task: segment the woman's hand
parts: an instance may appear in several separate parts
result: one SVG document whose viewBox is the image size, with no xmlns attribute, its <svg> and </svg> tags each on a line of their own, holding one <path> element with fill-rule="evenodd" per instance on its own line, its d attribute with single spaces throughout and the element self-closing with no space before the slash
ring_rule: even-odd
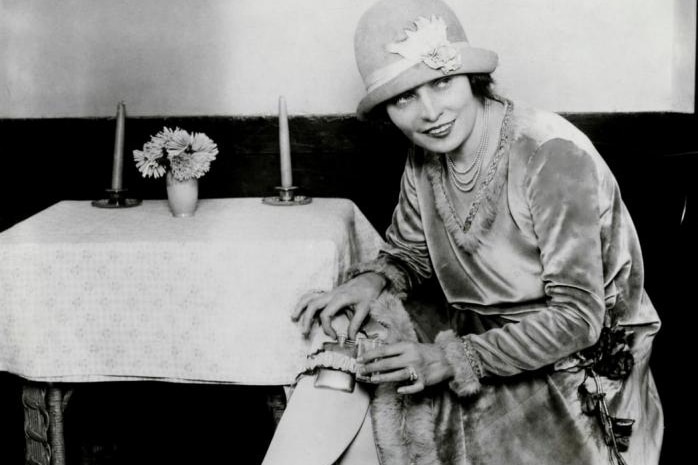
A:
<svg viewBox="0 0 698 465">
<path fill-rule="evenodd" d="M 454 376 L 453 370 L 441 348 L 434 344 L 407 342 L 398 342 L 398 343 L 380 346 L 364 353 L 356 360 L 359 364 L 357 368 L 359 374 L 370 378 L 371 383 L 400 382 L 407 382 L 411 384 L 398 387 L 397 392 L 401 394 L 412 394 L 422 391 L 425 387 L 449 380 Z"/>
<path fill-rule="evenodd" d="M 315 318 L 319 315 L 319 319 L 324 331 L 329 336 L 336 339 L 337 335 L 331 325 L 332 318 L 342 309 L 351 309 L 350 322 L 347 335 L 349 339 L 354 339 L 369 311 L 369 303 L 377 298 L 386 285 L 386 279 L 378 273 L 368 272 L 359 275 L 330 291 L 326 292 L 311 292 L 303 296 L 294 310 L 292 316 L 293 321 L 300 321 L 303 335 L 307 338 Z"/>
</svg>

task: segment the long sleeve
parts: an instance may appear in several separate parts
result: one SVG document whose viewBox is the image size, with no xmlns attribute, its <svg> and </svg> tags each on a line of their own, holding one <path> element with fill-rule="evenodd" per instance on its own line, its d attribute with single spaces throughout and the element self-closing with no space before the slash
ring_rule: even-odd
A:
<svg viewBox="0 0 698 465">
<path fill-rule="evenodd" d="M 401 180 L 400 192 L 398 202 L 393 214 L 391 223 L 386 232 L 386 246 L 375 261 L 359 265 L 354 271 L 353 275 L 369 271 L 375 271 L 384 275 L 389 281 L 388 289 L 397 294 L 408 293 L 411 289 L 432 276 L 433 270 L 426 242 L 415 181 L 414 155 L 412 150 L 408 156 Z"/>
<path fill-rule="evenodd" d="M 543 272 L 542 278 L 548 308 L 513 323 L 475 335 L 464 336 L 465 342 L 476 352 L 482 374 L 486 376 L 507 376 L 542 367 L 595 343 L 599 336 L 604 316 L 602 247 L 600 230 L 599 181 L 595 163 L 591 156 L 568 141 L 557 139 L 544 143 L 530 158 L 523 187 L 538 245 Z"/>
</svg>

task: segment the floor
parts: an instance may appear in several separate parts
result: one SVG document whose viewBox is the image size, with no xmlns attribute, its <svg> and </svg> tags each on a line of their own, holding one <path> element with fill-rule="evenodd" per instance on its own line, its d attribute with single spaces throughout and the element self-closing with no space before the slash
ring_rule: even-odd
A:
<svg viewBox="0 0 698 465">
<path fill-rule="evenodd" d="M 9 374 L 0 372 L 0 464 L 6 465 L 22 464 L 24 455 L 23 414 L 20 401 L 20 392 L 18 380 Z"/>
</svg>

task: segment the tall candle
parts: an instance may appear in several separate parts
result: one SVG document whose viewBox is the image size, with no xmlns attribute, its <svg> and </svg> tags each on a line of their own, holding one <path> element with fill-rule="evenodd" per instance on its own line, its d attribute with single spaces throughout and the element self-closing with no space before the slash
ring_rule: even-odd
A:
<svg viewBox="0 0 698 465">
<path fill-rule="evenodd" d="M 293 183 L 292 178 L 292 173 L 290 147 L 288 121 L 286 103 L 284 96 L 279 96 L 279 138 L 280 158 L 281 180 L 281 187 L 287 188 L 291 187 Z"/>
<path fill-rule="evenodd" d="M 117 107 L 115 139 L 113 156 L 112 179 L 111 190 L 118 190 L 122 189 L 123 161 L 124 153 L 123 155 L 125 123 L 125 107 L 123 102 L 119 102 Z"/>
</svg>

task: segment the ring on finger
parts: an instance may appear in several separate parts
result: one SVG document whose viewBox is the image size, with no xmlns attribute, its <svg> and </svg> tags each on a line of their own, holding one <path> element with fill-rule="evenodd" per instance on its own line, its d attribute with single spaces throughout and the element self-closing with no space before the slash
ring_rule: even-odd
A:
<svg viewBox="0 0 698 465">
<path fill-rule="evenodd" d="M 413 383 L 419 380 L 419 375 L 414 367 L 410 366 L 406 368 L 408 372 L 409 380 L 409 381 Z"/>
</svg>

